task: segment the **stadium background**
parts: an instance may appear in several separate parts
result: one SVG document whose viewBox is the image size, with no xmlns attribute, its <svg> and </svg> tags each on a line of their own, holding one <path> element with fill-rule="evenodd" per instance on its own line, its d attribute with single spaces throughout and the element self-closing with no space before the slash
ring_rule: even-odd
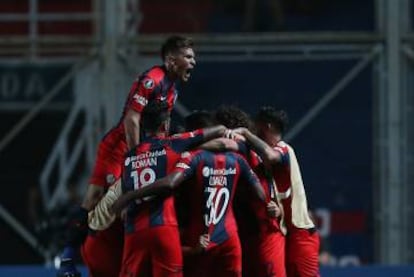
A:
<svg viewBox="0 0 414 277">
<path fill-rule="evenodd" d="M 0 276 L 7 276 L 8 265 L 19 265 L 32 264 L 51 266 L 60 244 L 59 235 L 69 207 L 82 196 L 94 159 L 96 145 L 103 133 L 118 120 L 123 102 L 135 75 L 160 61 L 158 54 L 160 43 L 171 33 L 191 34 L 196 43 L 197 66 L 189 83 L 182 88 L 175 119 L 178 126 L 183 116 L 193 109 L 213 109 L 222 104 L 235 104 L 253 115 L 261 105 L 273 105 L 289 112 L 291 125 L 286 137 L 296 148 L 305 183 L 310 206 L 318 222 L 322 237 L 322 256 L 327 276 L 340 276 L 341 267 L 368 266 L 374 270 L 374 265 L 406 265 L 414 262 L 414 241 L 409 234 L 414 231 L 412 170 L 414 149 L 413 130 L 414 95 L 413 90 L 413 4 L 411 0 L 247 0 L 243 1 L 231 0 L 124 0 L 120 1 L 102 0 L 1 0 L 0 5 L 0 158 L 3 192 L 0 196 L 0 236 L 4 251 L 0 252 Z M 414 274 L 414 269 L 400 267 L 402 274 Z M 392 269 L 379 268 L 382 274 Z"/>
</svg>

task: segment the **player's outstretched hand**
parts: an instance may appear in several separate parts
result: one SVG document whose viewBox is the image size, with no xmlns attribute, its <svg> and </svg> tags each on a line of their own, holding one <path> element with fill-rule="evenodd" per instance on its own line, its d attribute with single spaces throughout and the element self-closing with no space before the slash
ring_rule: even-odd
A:
<svg viewBox="0 0 414 277">
<path fill-rule="evenodd" d="M 276 218 L 280 216 L 281 214 L 281 210 L 277 204 L 277 203 L 273 201 L 269 201 L 267 205 L 267 209 L 268 215 L 269 217 Z"/>
<path fill-rule="evenodd" d="M 74 249 L 71 247 L 65 247 L 65 248 L 61 256 L 61 263 L 56 275 L 56 277 L 81 277 L 80 273 L 77 269 L 75 265 L 74 259 L 75 253 Z"/>
</svg>

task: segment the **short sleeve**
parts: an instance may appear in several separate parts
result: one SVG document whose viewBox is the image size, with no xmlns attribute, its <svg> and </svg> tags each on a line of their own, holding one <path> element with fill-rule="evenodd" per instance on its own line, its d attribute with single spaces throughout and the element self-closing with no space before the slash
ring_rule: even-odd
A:
<svg viewBox="0 0 414 277">
<path fill-rule="evenodd" d="M 281 162 L 284 166 L 285 165 L 289 163 L 289 154 L 288 149 L 287 147 L 279 146 L 275 146 L 277 147 L 273 147 L 274 151 L 279 152 L 281 156 Z"/>
<path fill-rule="evenodd" d="M 130 93 L 130 100 L 127 108 L 135 111 L 141 113 L 145 107 L 148 103 L 152 93 L 153 93 L 156 88 L 156 84 L 155 80 L 147 76 L 140 78 L 134 82 L 131 88 Z"/>
<path fill-rule="evenodd" d="M 186 151 L 197 146 L 203 142 L 204 140 L 203 130 L 199 129 L 191 132 L 182 133 L 171 136 L 171 147 L 175 150 L 173 151 L 181 152 Z"/>
<path fill-rule="evenodd" d="M 173 172 L 180 172 L 184 173 L 185 179 L 192 177 L 195 173 L 199 159 L 200 159 L 198 154 L 189 152 L 186 151 L 181 154 L 181 157 L 174 169 Z"/>
</svg>

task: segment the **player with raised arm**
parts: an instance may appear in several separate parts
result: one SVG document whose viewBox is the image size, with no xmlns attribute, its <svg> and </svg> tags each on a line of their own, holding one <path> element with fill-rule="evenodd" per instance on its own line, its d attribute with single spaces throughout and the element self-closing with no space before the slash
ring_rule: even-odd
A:
<svg viewBox="0 0 414 277">
<path fill-rule="evenodd" d="M 182 256 L 174 203 L 174 198 L 171 194 L 157 198 L 143 198 L 136 202 L 129 203 L 125 219 L 125 230 L 123 259 L 120 277 L 145 276 L 150 273 L 153 277 L 166 276 L 182 277 Z M 128 152 L 124 160 L 124 168 L 122 180 L 122 187 L 124 192 L 128 193 L 143 189 L 152 187 L 152 183 L 170 173 L 181 156 L 181 152 L 191 149 L 212 138 L 223 136 L 227 130 L 224 126 L 217 126 L 171 136 L 166 136 L 169 126 L 170 114 L 166 106 L 161 103 L 147 104 L 144 110 L 143 128 L 145 133 L 145 137 L 140 144 Z"/>
<path fill-rule="evenodd" d="M 114 216 L 106 214 L 102 215 L 102 212 L 107 212 L 106 206 L 117 197 L 109 197 L 100 203 L 103 208 L 96 204 L 102 199 L 109 186 L 114 184 L 121 174 L 125 153 L 140 142 L 141 113 L 147 104 L 155 101 L 165 103 L 171 112 L 177 97 L 176 83 L 180 81 L 187 82 L 196 63 L 191 39 L 179 36 L 171 36 L 163 44 L 161 50 L 163 65 L 153 67 L 140 75 L 134 82 L 128 95 L 121 118 L 118 124 L 106 134 L 99 144 L 95 165 L 84 199 L 81 205 L 73 215 L 68 231 L 68 237 L 66 245 L 61 256 L 62 263 L 57 275 L 61 277 L 68 276 L 79 276 L 73 261 L 77 247 L 82 244 L 82 254 L 84 261 L 88 268 L 91 277 L 113 277 L 118 276 L 121 263 L 123 240 L 122 224 L 118 223 L 112 224 Z M 104 229 L 91 231 L 84 242 L 88 229 L 88 216 L 90 221 L 89 228 L 99 225 Z M 109 194 L 116 193 L 120 189 L 115 188 Z"/>
<path fill-rule="evenodd" d="M 248 130 L 244 128 L 234 131 L 243 135 L 248 143 L 256 150 L 270 169 L 276 182 L 278 199 L 281 201 L 283 210 L 283 226 L 287 228 L 286 247 L 286 269 L 288 277 L 319 277 L 319 264 L 318 260 L 319 244 L 319 236 L 309 215 L 306 196 L 298 162 L 293 148 L 282 140 L 282 135 L 285 130 L 287 122 L 287 114 L 283 111 L 278 111 L 271 107 L 262 107 L 256 118 L 256 123 L 259 137 L 257 137 Z"/>
</svg>

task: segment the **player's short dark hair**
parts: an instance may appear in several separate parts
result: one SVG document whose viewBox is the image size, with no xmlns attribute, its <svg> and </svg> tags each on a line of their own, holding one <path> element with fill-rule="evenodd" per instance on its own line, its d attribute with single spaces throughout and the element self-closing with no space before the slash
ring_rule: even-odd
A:
<svg viewBox="0 0 414 277">
<path fill-rule="evenodd" d="M 193 48 L 194 44 L 193 40 L 191 39 L 192 38 L 175 35 L 174 36 L 170 36 L 163 44 L 161 48 L 161 57 L 163 61 L 164 61 L 166 57 L 170 54 L 176 54 L 180 49 L 187 48 Z"/>
<path fill-rule="evenodd" d="M 283 134 L 285 131 L 287 127 L 288 123 L 288 117 L 287 113 L 283 110 L 276 110 L 275 108 L 268 106 L 263 106 L 259 111 L 255 118 L 257 122 L 267 123 L 271 124 Z"/>
<path fill-rule="evenodd" d="M 142 115 L 142 126 L 143 130 L 153 132 L 157 131 L 161 125 L 163 123 L 170 117 L 170 113 L 168 109 L 168 105 L 167 102 L 163 101 L 150 101 L 145 107 L 143 110 Z"/>
<path fill-rule="evenodd" d="M 223 125 L 230 129 L 238 128 L 239 127 L 243 127 L 247 128 L 251 130 L 255 128 L 253 128 L 253 123 L 251 119 L 250 115 L 241 109 L 233 105 L 222 105 L 216 110 L 215 115 L 215 119 L 218 123 Z"/>
<path fill-rule="evenodd" d="M 191 131 L 202 128 L 210 127 L 214 125 L 215 124 L 214 119 L 214 118 L 211 112 L 204 110 L 196 110 L 189 115 L 185 117 L 184 122 L 186 131 Z"/>
</svg>

